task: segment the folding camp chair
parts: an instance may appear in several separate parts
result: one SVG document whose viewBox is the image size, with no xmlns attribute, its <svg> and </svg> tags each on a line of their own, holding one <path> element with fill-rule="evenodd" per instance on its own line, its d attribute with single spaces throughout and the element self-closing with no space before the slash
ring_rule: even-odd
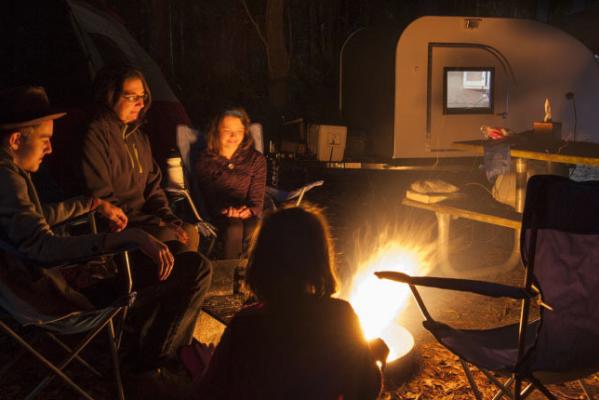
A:
<svg viewBox="0 0 599 400">
<path fill-rule="evenodd" d="M 296 205 L 300 205 L 306 192 L 312 189 L 324 185 L 324 180 L 319 180 L 307 184 L 301 187 L 291 191 L 287 191 L 272 187 L 267 186 L 265 190 L 265 210 L 276 210 L 283 204 L 294 199 Z"/>
<path fill-rule="evenodd" d="M 175 204 L 182 201 L 187 204 L 194 220 L 194 224 L 200 235 L 209 241 L 207 247 L 206 254 L 210 254 L 213 248 L 217 238 L 217 232 L 215 227 L 210 223 L 203 219 L 193 199 L 187 182 L 189 181 L 187 169 L 184 167 L 181 156 L 174 155 L 167 159 L 167 183 L 164 189 L 170 198 L 172 203 Z"/>
<path fill-rule="evenodd" d="M 197 147 L 198 139 L 198 132 L 189 130 L 177 130 L 177 142 L 180 154 L 175 154 L 167 159 L 167 169 L 165 174 L 167 182 L 165 189 L 174 203 L 183 200 L 192 212 L 198 232 L 209 241 L 205 254 L 210 255 L 214 247 L 218 236 L 216 228 L 209 222 L 202 218 L 198 205 L 202 205 L 201 197 L 191 173 L 192 153 L 199 151 Z M 295 200 L 298 206 L 303 199 L 305 193 L 312 189 L 323 185 L 323 180 L 313 182 L 291 191 L 287 191 L 268 186 L 266 186 L 264 210 L 275 210 L 284 202 Z M 262 143 L 261 134 L 254 134 L 255 145 Z M 260 145 L 256 149 L 262 152 L 264 146 Z M 252 124 L 253 128 L 260 124 Z"/>
<path fill-rule="evenodd" d="M 75 390 L 85 399 L 93 399 L 89 394 L 65 374 L 64 370 L 74 359 L 98 377 L 103 375 L 80 356 L 81 351 L 105 328 L 108 334 L 112 365 L 118 399 L 124 399 L 124 393 L 122 384 L 118 354 L 122 331 L 128 308 L 134 302 L 136 292 L 132 292 L 132 281 L 128 253 L 129 248 L 118 253 L 123 257 L 122 270 L 125 279 L 126 293 L 107 307 L 93 310 L 76 311 L 61 315 L 49 315 L 36 309 L 7 286 L 0 281 L 0 329 L 10 336 L 23 347 L 23 352 L 29 352 L 42 364 L 52 371 L 33 389 L 26 398 L 32 399 L 57 376 Z M 66 351 L 67 356 L 59 362 L 52 362 L 38 350 L 34 346 L 38 336 L 31 340 L 20 334 L 12 326 L 16 324 L 25 330 L 36 329 L 44 334 Z M 58 338 L 58 335 L 69 335 L 86 333 L 79 344 L 72 348 Z M 51 268 L 63 269 L 86 261 L 84 258 L 77 260 L 67 260 L 59 265 L 44 267 Z M 24 258 L 10 245 L 4 242 L 0 242 L 0 249 L 16 257 Z M 22 356 L 18 356 L 2 368 L 1 373 L 6 372 Z M 92 213 L 90 223 L 95 231 L 95 223 Z M 116 330 L 114 319 L 121 316 Z M 108 258 L 117 254 L 97 254 Z"/>
<path fill-rule="evenodd" d="M 376 276 L 409 284 L 425 320 L 423 324 L 438 341 L 459 357 L 469 382 L 477 399 L 482 398 L 469 369 L 470 364 L 481 370 L 499 389 L 494 399 L 504 396 L 514 399 L 524 398 L 536 389 L 549 399 L 557 399 L 544 384 L 579 380 L 585 395 L 590 399 L 588 390 L 581 378 L 599 370 L 599 211 L 599 182 L 575 182 L 563 177 L 553 176 L 533 176 L 528 184 L 521 236 L 521 253 L 525 272 L 524 287 L 514 287 L 493 283 L 468 280 L 430 277 L 413 277 L 397 272 L 377 272 Z M 425 286 L 471 292 L 494 297 L 507 297 L 521 300 L 521 315 L 519 323 L 487 330 L 474 330 L 456 329 L 434 320 L 426 308 L 416 286 Z M 540 318 L 529 322 L 530 305 L 538 306 Z M 504 382 L 500 381 L 501 374 L 510 378 Z M 529 383 L 522 389 L 524 381 Z"/>
</svg>

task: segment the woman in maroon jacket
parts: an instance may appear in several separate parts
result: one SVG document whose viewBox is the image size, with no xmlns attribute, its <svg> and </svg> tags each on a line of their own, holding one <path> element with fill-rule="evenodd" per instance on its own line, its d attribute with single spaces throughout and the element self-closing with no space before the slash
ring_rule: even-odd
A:
<svg viewBox="0 0 599 400">
<path fill-rule="evenodd" d="M 222 112 L 212 121 L 207 138 L 207 147 L 199 156 L 195 169 L 199 191 L 204 199 L 211 218 L 216 224 L 224 241 L 224 258 L 229 259 L 240 257 L 257 222 L 262 217 L 266 179 L 266 161 L 263 155 L 253 148 L 253 141 L 249 131 L 250 120 L 245 110 L 241 108 L 232 108 Z"/>
</svg>

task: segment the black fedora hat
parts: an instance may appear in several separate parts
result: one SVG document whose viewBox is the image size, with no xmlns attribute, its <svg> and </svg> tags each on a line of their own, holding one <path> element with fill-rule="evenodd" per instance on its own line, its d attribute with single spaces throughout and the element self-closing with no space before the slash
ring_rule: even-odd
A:
<svg viewBox="0 0 599 400">
<path fill-rule="evenodd" d="M 67 114 L 51 108 L 45 89 L 37 86 L 21 86 L 0 91 L 0 129 L 4 130 L 36 125 L 42 122 L 59 118 Z"/>
</svg>

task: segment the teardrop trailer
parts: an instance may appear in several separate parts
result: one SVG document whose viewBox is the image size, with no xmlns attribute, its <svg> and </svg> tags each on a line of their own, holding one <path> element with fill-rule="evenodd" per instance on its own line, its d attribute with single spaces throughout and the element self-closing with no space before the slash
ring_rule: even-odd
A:
<svg viewBox="0 0 599 400">
<path fill-rule="evenodd" d="M 599 102 L 599 58 L 572 36 L 552 26 L 533 20 L 493 18 L 428 16 L 417 19 L 404 28 L 361 29 L 348 37 L 340 53 L 339 113 L 348 129 L 348 150 L 355 134 L 366 142 L 365 150 L 356 157 L 355 151 L 349 151 L 353 162 L 329 163 L 328 167 L 352 169 L 413 170 L 439 171 L 448 170 L 472 170 L 474 158 L 483 155 L 487 142 L 471 142 L 483 139 L 482 127 L 504 128 L 515 136 L 498 142 L 506 143 L 507 163 L 514 157 L 516 173 L 507 178 L 511 207 L 500 204 L 486 194 L 481 198 L 451 200 L 435 203 L 402 199 L 402 205 L 434 212 L 437 218 L 439 266 L 446 266 L 445 273 L 456 273 L 449 261 L 448 241 L 451 220 L 461 218 L 495 225 L 514 230 L 513 253 L 505 263 L 477 271 L 476 275 L 504 270 L 519 263 L 519 231 L 526 179 L 535 169 L 527 159 L 542 161 L 535 170 L 554 171 L 556 163 L 599 165 L 599 131 L 599 113 L 594 109 Z M 522 132 L 532 132 L 534 121 L 543 121 L 545 99 L 551 102 L 553 127 L 549 132 L 519 135 Z M 525 142 L 525 149 L 519 150 L 512 140 Z"/>
</svg>

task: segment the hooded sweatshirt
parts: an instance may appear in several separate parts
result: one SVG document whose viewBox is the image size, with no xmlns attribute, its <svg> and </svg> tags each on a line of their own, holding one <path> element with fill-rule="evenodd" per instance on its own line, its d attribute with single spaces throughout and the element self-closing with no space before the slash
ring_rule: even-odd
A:
<svg viewBox="0 0 599 400">
<path fill-rule="evenodd" d="M 158 225 L 161 220 L 181 224 L 180 220 L 171 212 L 165 192 L 161 187 L 162 174 L 152 155 L 149 138 L 141 129 L 141 123 L 124 124 L 113 111 L 105 111 L 92 120 L 88 127 L 83 145 L 82 170 L 87 187 L 91 195 L 108 201 L 124 210 L 128 217 L 130 225 Z"/>
</svg>

